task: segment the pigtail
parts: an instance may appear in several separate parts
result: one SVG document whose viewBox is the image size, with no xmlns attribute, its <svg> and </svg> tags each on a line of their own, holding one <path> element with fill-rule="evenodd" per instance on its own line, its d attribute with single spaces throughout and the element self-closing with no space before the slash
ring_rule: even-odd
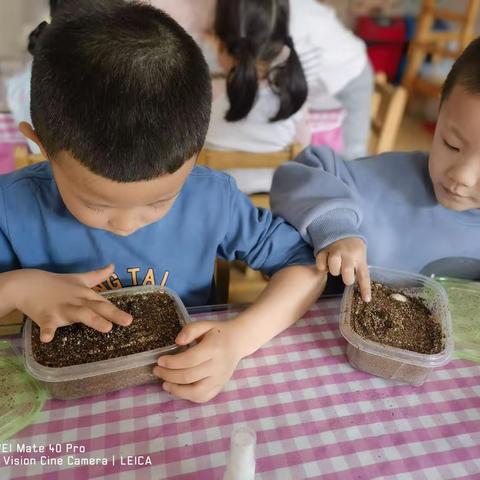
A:
<svg viewBox="0 0 480 480">
<path fill-rule="evenodd" d="M 308 92 L 308 87 L 303 68 L 295 48 L 292 37 L 288 36 L 285 40 L 285 44 L 290 50 L 287 61 L 283 65 L 275 67 L 271 70 L 269 77 L 269 82 L 271 87 L 279 97 L 280 101 L 280 106 L 276 115 L 269 120 L 272 122 L 287 119 L 301 109 L 307 98 Z"/>
<path fill-rule="evenodd" d="M 229 73 L 227 79 L 227 94 L 229 99 L 230 107 L 225 117 L 227 121 L 237 121 L 246 117 L 252 108 L 256 98 L 258 87 L 258 83 L 255 52 L 247 38 L 242 38 L 237 42 L 237 46 L 233 46 L 232 51 L 236 52 L 237 64 Z"/>
</svg>

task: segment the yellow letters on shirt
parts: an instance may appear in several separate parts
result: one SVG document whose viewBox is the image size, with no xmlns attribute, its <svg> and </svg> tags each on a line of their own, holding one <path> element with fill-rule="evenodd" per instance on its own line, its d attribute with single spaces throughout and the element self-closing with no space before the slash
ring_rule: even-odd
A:
<svg viewBox="0 0 480 480">
<path fill-rule="evenodd" d="M 155 280 L 154 273 L 152 268 L 149 268 L 145 277 L 142 285 L 155 285 Z"/>
<path fill-rule="evenodd" d="M 118 275 L 115 271 L 106 281 L 99 284 L 92 289 L 98 292 L 107 292 L 105 291 L 120 289 L 125 287 L 143 285 L 156 285 L 155 277 L 155 272 L 153 268 L 149 267 L 143 280 L 143 283 L 141 280 L 142 276 L 140 267 L 131 267 L 126 269 L 130 275 L 131 281 L 130 285 L 126 282 L 122 283 Z M 166 286 L 169 275 L 169 271 L 165 271 L 160 282 L 159 286 Z"/>
</svg>

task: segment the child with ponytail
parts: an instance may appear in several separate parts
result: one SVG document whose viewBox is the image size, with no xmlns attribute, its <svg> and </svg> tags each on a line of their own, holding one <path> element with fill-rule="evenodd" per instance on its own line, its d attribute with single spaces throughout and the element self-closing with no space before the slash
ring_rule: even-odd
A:
<svg viewBox="0 0 480 480">
<path fill-rule="evenodd" d="M 252 152 L 270 152 L 282 150 L 293 143 L 309 144 L 310 134 L 306 121 L 307 82 L 293 42 L 289 32 L 289 21 L 290 13 L 288 0 L 272 0 L 259 2 L 255 0 L 217 0 L 214 29 L 219 62 L 225 72 L 226 79 L 214 80 L 214 97 L 211 119 L 206 141 L 206 148 L 218 150 L 238 150 Z M 268 169 L 255 169 L 251 171 L 239 169 L 227 172 L 235 177 L 241 190 L 250 193 L 269 191 L 273 172 Z"/>
</svg>

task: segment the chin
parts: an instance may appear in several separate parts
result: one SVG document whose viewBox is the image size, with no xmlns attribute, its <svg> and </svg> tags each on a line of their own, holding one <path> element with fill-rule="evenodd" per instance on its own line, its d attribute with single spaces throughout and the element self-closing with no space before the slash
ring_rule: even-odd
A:
<svg viewBox="0 0 480 480">
<path fill-rule="evenodd" d="M 461 212 L 480 208 L 480 206 L 466 205 L 460 201 L 438 197 L 437 198 L 438 202 L 444 207 L 453 211 Z"/>
<path fill-rule="evenodd" d="M 458 205 L 451 202 L 445 202 L 441 204 L 446 208 L 451 210 L 454 211 L 460 212 L 468 210 L 467 208 L 463 208 Z"/>
<path fill-rule="evenodd" d="M 451 210 L 460 212 L 475 209 L 480 208 L 480 206 L 475 206 L 470 199 L 468 200 L 464 198 L 458 197 L 453 196 L 445 193 L 441 186 L 435 184 L 434 188 L 435 196 L 438 203 L 444 207 Z"/>
</svg>

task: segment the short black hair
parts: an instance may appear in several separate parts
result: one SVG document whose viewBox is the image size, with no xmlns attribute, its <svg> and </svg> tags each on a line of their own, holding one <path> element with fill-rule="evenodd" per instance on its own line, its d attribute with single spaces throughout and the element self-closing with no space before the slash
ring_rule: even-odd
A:
<svg viewBox="0 0 480 480">
<path fill-rule="evenodd" d="M 47 21 L 42 21 L 29 35 L 27 49 L 30 54 L 34 55 L 35 46 L 38 42 L 39 37 L 43 31 L 48 25 Z M 68 1 L 74 1 L 72 0 L 49 0 L 50 18 L 54 16 L 58 10 L 60 8 Z"/>
<path fill-rule="evenodd" d="M 64 0 L 49 0 L 50 17 L 51 16 L 53 16 L 58 8 L 61 7 L 64 2 L 62 1 Z"/>
<path fill-rule="evenodd" d="M 456 85 L 460 85 L 465 88 L 468 92 L 475 94 L 480 94 L 480 36 L 471 42 L 466 48 L 455 62 L 447 76 L 442 88 L 441 99 L 442 104 L 449 96 Z"/>
<path fill-rule="evenodd" d="M 54 158 L 60 151 L 67 151 L 92 172 L 117 182 L 129 182 L 153 179 L 161 175 L 174 172 L 202 149 L 208 127 L 211 104 L 211 83 L 208 68 L 200 49 L 191 37 L 167 14 L 149 5 L 121 0 L 81 0 L 74 2 L 66 2 L 53 18 L 52 24 L 43 30 L 34 49 L 31 91 L 31 112 L 33 125 L 50 158 Z"/>
</svg>

